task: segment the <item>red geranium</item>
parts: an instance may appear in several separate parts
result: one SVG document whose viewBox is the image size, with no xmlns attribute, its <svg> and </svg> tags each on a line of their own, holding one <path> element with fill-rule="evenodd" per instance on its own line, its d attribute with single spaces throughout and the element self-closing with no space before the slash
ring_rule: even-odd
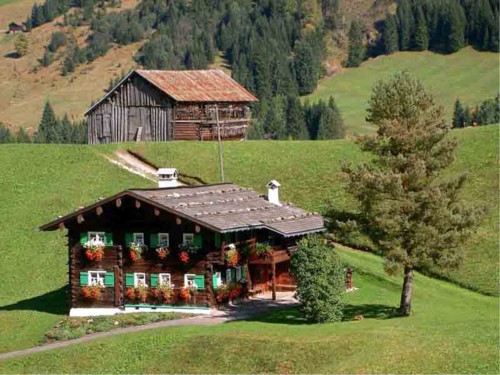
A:
<svg viewBox="0 0 500 375">
<path fill-rule="evenodd" d="M 137 256 L 135 252 L 134 251 L 130 251 L 130 258 L 132 261 L 136 261 L 137 260 Z"/>
<path fill-rule="evenodd" d="M 238 264 L 240 260 L 240 256 L 238 251 L 234 249 L 228 250 L 225 254 L 226 263 L 228 267 L 236 267 Z"/>
<path fill-rule="evenodd" d="M 179 253 L 179 258 L 182 263 L 187 264 L 189 261 L 189 254 L 187 252 L 183 251 Z"/>
<path fill-rule="evenodd" d="M 156 250 L 158 258 L 163 260 L 164 258 L 165 260 L 169 253 L 170 252 L 168 248 L 164 247 L 160 247 Z"/>
<path fill-rule="evenodd" d="M 93 285 L 91 286 L 84 286 L 82 289 L 82 296 L 86 299 L 92 301 L 96 301 L 100 299 L 101 295 L 101 286 L 97 285 Z"/>
<path fill-rule="evenodd" d="M 183 300 L 185 301 L 189 301 L 191 298 L 191 294 L 189 290 L 187 289 L 181 289 L 179 293 L 179 297 Z"/>
</svg>

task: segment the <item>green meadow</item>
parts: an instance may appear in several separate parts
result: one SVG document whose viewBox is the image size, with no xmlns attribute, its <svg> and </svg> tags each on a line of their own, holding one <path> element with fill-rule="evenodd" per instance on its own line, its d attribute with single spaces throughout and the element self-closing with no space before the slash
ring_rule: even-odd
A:
<svg viewBox="0 0 500 375">
<path fill-rule="evenodd" d="M 433 94 L 439 104 L 444 106 L 447 120 L 451 122 L 454 101 L 459 98 L 463 104 L 473 107 L 484 100 L 496 96 L 499 90 L 499 84 L 498 54 L 490 52 L 479 52 L 469 47 L 450 55 L 437 54 L 430 52 L 402 52 L 387 56 L 381 56 L 364 62 L 360 67 L 345 69 L 330 78 L 323 79 L 314 93 L 307 97 L 312 102 L 320 99 L 327 100 L 330 96 L 334 97 L 342 113 L 345 125 L 349 134 L 374 132 L 374 127 L 365 122 L 367 103 L 370 97 L 372 85 L 378 80 L 386 79 L 397 71 L 407 71 L 422 81 L 426 89 Z"/>
</svg>

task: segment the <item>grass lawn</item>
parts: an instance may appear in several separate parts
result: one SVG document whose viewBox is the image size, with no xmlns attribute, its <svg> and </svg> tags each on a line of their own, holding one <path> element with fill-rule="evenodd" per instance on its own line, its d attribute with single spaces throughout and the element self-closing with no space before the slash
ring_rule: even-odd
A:
<svg viewBox="0 0 500 375">
<path fill-rule="evenodd" d="M 58 350 L 0 362 L 0 373 L 247 373 L 498 373 L 499 360 L 498 333 L 498 303 L 496 298 L 484 296 L 419 274 L 415 277 L 414 315 L 409 318 L 391 318 L 391 313 L 399 298 L 401 279 L 383 275 L 381 259 L 371 254 L 339 249 L 342 258 L 355 268 L 354 281 L 359 290 L 346 295 L 346 321 L 334 324 L 310 325 L 301 320 L 297 309 L 281 310 L 251 321 L 234 322 L 212 327 L 177 327 L 113 337 Z M 353 317 L 359 314 L 365 316 L 363 321 L 354 321 Z"/>
<path fill-rule="evenodd" d="M 339 141 L 319 141 L 299 142 L 291 141 L 269 142 L 256 141 L 224 143 L 224 158 L 226 180 L 251 187 L 262 193 L 266 192 L 265 184 L 272 179 L 277 179 L 282 185 L 280 193 L 282 199 L 292 202 L 310 210 L 324 212 L 328 201 L 335 209 L 352 211 L 356 206 L 344 189 L 345 185 L 341 175 L 341 164 L 346 161 L 356 163 L 367 159 L 367 155 L 362 154 L 353 142 L 345 140 Z M 471 203 L 489 206 L 490 210 L 477 235 L 469 242 L 462 245 L 467 255 L 463 265 L 459 270 L 442 272 L 440 274 L 454 281 L 485 293 L 498 294 L 498 253 L 499 243 L 498 234 L 499 212 L 499 126 L 485 126 L 483 127 L 460 129 L 452 132 L 461 142 L 456 161 L 452 169 L 454 173 L 468 172 L 470 178 L 464 192 L 464 198 Z M 155 143 L 135 145 L 129 145 L 159 166 L 177 167 L 181 173 L 198 177 L 207 182 L 219 182 L 217 143 L 197 143 L 175 142 L 166 144 Z M 106 146 L 108 150 L 124 146 Z"/>
<path fill-rule="evenodd" d="M 458 98 L 466 105 L 474 106 L 487 98 L 493 97 L 498 93 L 499 71 L 499 54 L 490 52 L 479 52 L 469 47 L 450 55 L 443 55 L 430 52 L 402 52 L 387 56 L 381 56 L 367 61 L 357 68 L 346 69 L 332 77 L 321 81 L 316 91 L 309 96 L 309 100 L 314 101 L 321 99 L 326 100 L 333 95 L 342 113 L 346 127 L 349 133 L 371 133 L 374 128 L 365 121 L 367 103 L 369 99 L 372 85 L 378 80 L 387 78 L 396 72 L 406 70 L 423 82 L 427 90 L 434 94 L 436 101 L 445 107 L 447 119 L 451 121 L 451 117 L 454 101 Z"/>
<path fill-rule="evenodd" d="M 112 194 L 131 186 L 145 186 L 144 179 L 120 170 L 98 155 L 94 149 L 88 146 L 55 145 L 1 145 L 0 150 L 0 237 L 2 241 L 2 261 L 0 265 L 2 288 L 0 295 L 0 353 L 36 345 L 47 331 L 66 313 L 67 296 L 64 287 L 67 282 L 67 253 L 65 232 L 38 232 L 36 228 L 57 216 L 72 211 L 81 205 L 93 203 L 99 196 Z"/>
</svg>

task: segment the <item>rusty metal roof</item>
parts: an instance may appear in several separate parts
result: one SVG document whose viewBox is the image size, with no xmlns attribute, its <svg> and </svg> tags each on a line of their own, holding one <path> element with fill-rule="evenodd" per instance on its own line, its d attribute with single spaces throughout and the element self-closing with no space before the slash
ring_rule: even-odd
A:
<svg viewBox="0 0 500 375">
<path fill-rule="evenodd" d="M 135 72 L 177 101 L 186 102 L 255 102 L 259 100 L 229 76 L 225 74 L 222 70 L 190 70 L 180 71 L 146 70 L 136 70 Z"/>
<path fill-rule="evenodd" d="M 156 207 L 215 231 L 222 233 L 255 229 L 267 229 L 286 237 L 322 231 L 324 230 L 324 220 L 321 215 L 308 212 L 290 204 L 276 205 L 270 202 L 263 196 L 251 189 L 242 187 L 231 183 L 154 189 L 134 189 L 128 190 L 56 220 L 41 227 L 42 230 L 52 230 L 57 228 L 59 224 L 73 219 L 80 214 L 93 209 L 98 205 L 103 205 L 119 197 L 131 196 L 132 198 L 141 200 Z"/>
</svg>

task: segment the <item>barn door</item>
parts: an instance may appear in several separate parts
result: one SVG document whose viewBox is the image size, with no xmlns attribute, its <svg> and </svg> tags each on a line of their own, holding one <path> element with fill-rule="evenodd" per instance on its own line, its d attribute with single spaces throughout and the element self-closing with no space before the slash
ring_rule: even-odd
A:
<svg viewBox="0 0 500 375">
<path fill-rule="evenodd" d="M 151 129 L 152 125 L 151 116 L 151 109 L 149 108 L 141 107 L 140 110 L 140 126 L 142 126 L 142 135 L 141 140 L 144 141 L 151 141 L 152 139 L 152 133 Z"/>
<path fill-rule="evenodd" d="M 139 107 L 130 107 L 128 113 L 128 136 L 127 140 L 130 141 L 135 141 L 135 138 L 138 130 L 141 125 L 140 121 L 141 117 L 141 112 Z"/>
</svg>

